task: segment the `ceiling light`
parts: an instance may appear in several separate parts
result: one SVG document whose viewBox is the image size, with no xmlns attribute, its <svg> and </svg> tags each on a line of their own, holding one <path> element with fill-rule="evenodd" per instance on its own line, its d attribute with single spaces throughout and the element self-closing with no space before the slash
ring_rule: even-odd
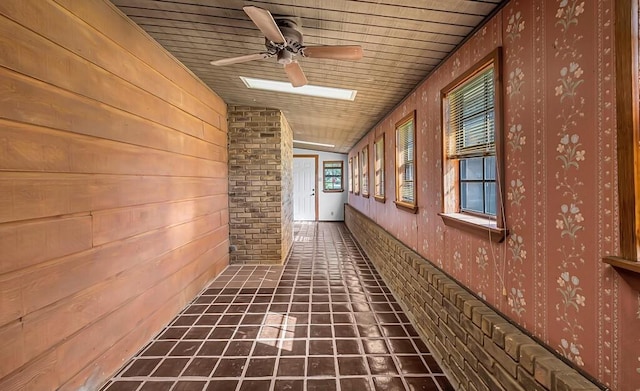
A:
<svg viewBox="0 0 640 391">
<path fill-rule="evenodd" d="M 305 144 L 332 148 L 336 146 L 332 144 L 328 144 L 313 142 L 307 141 L 293 140 L 294 143 Z"/>
<path fill-rule="evenodd" d="M 292 83 L 269 80 L 252 78 L 240 76 L 241 79 L 248 88 L 296 94 L 335 99 L 353 101 L 358 91 L 345 89 L 310 85 L 305 85 L 301 87 L 294 87 L 290 84 Z"/>
</svg>

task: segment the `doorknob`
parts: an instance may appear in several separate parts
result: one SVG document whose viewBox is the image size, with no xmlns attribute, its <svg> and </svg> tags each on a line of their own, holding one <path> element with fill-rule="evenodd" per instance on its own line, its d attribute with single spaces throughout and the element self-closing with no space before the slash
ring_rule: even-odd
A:
<svg viewBox="0 0 640 391">
<path fill-rule="evenodd" d="M 315 196 L 315 189 L 312 189 L 312 193 L 311 196 Z"/>
</svg>

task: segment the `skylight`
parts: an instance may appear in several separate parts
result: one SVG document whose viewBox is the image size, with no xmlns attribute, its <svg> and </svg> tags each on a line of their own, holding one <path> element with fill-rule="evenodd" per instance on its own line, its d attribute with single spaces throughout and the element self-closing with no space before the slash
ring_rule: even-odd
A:
<svg viewBox="0 0 640 391">
<path fill-rule="evenodd" d="M 293 140 L 293 143 L 304 144 L 312 145 L 316 146 L 327 147 L 332 148 L 336 146 L 333 144 L 329 144 L 314 142 L 309 141 Z"/>
<path fill-rule="evenodd" d="M 263 79 L 252 78 L 240 76 L 241 79 L 248 88 L 266 90 L 270 91 L 281 92 L 325 98 L 354 101 L 357 91 L 345 89 L 319 86 L 309 85 L 305 85 L 301 87 L 293 87 L 290 83 Z"/>
</svg>

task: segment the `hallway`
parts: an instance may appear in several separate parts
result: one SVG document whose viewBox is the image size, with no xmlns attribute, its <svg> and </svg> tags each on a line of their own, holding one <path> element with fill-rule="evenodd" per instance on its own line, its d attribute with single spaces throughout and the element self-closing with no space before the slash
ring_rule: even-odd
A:
<svg viewBox="0 0 640 391">
<path fill-rule="evenodd" d="M 346 390 L 405 390 L 446 391 L 452 389 L 442 371 L 412 326 L 379 274 L 361 251 L 343 223 L 313 223 L 297 222 L 295 226 L 294 245 L 285 266 L 231 265 L 220 275 L 101 389 L 110 391 L 159 390 L 195 391 Z"/>
</svg>

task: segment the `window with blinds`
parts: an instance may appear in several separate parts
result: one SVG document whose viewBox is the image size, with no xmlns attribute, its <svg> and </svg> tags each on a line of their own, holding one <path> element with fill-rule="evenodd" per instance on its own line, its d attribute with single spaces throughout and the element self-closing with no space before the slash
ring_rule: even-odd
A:
<svg viewBox="0 0 640 391">
<path fill-rule="evenodd" d="M 496 71 L 499 67 L 496 62 L 497 54 L 493 54 L 479 63 L 443 90 L 443 118 L 445 150 L 445 159 L 456 166 L 457 198 L 457 212 L 466 212 L 494 218 L 497 214 L 497 177 L 496 120 Z"/>
<path fill-rule="evenodd" d="M 362 178 L 361 183 L 361 192 L 364 197 L 369 197 L 369 161 L 368 152 L 369 148 L 368 145 L 362 150 L 361 155 L 362 160 L 361 163 Z"/>
<path fill-rule="evenodd" d="M 349 177 L 348 180 L 348 190 L 349 192 L 353 192 L 353 160 L 351 157 L 348 162 Z"/>
<path fill-rule="evenodd" d="M 359 159 L 359 153 L 354 156 L 353 166 L 354 174 L 353 173 L 354 189 L 354 193 L 359 195 L 360 191 L 360 180 Z"/>
<path fill-rule="evenodd" d="M 343 161 L 323 161 L 323 192 L 343 192 Z"/>
<path fill-rule="evenodd" d="M 384 135 L 383 133 L 382 137 L 375 141 L 374 146 L 374 197 L 379 200 L 384 201 L 385 199 L 385 174 Z"/>
<path fill-rule="evenodd" d="M 411 113 L 396 125 L 396 203 L 406 207 L 415 208 L 416 204 L 415 171 L 415 114 Z"/>
</svg>

